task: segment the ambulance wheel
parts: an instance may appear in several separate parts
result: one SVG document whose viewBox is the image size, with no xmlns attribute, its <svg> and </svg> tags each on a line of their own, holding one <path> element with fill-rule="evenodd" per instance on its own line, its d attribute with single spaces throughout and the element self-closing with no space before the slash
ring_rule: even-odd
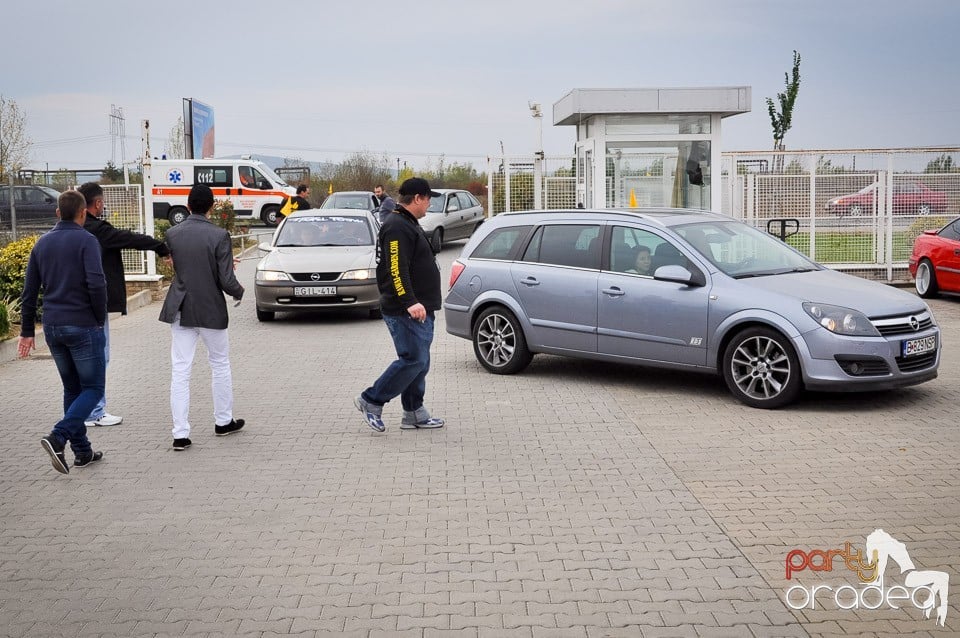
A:
<svg viewBox="0 0 960 638">
<path fill-rule="evenodd" d="M 184 221 L 188 217 L 189 213 L 187 209 L 182 207 L 172 207 L 168 214 L 168 219 L 171 225 L 174 226 Z"/>
<path fill-rule="evenodd" d="M 265 206 L 262 211 L 261 216 L 262 221 L 269 226 L 277 226 L 281 219 L 278 215 L 280 206 L 272 205 L 270 206 Z"/>
</svg>

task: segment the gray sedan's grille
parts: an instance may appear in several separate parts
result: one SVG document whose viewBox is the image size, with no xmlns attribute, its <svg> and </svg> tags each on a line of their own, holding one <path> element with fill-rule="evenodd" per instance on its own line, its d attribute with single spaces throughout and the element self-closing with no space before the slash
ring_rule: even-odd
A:
<svg viewBox="0 0 960 638">
<path fill-rule="evenodd" d="M 883 336 L 888 336 L 914 333 L 930 328 L 933 324 L 932 319 L 929 313 L 925 311 L 924 312 L 913 315 L 879 319 L 872 319 L 871 322 Z"/>
<path fill-rule="evenodd" d="M 290 273 L 294 281 L 305 282 L 324 282 L 335 281 L 340 278 L 342 272 L 325 272 L 311 273 Z"/>
</svg>

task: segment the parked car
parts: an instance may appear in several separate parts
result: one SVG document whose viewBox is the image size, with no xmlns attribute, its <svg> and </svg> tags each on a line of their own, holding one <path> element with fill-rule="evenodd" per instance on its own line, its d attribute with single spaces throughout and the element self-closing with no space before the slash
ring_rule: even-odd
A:
<svg viewBox="0 0 960 638">
<path fill-rule="evenodd" d="M 272 321 L 276 312 L 353 308 L 367 309 L 372 317 L 379 318 L 379 294 L 376 281 L 376 261 L 375 248 L 378 224 L 370 212 L 347 209 L 313 209 L 295 212 L 284 219 L 274 233 L 272 241 L 261 243 L 259 249 L 268 253 L 257 264 L 255 279 L 256 314 L 259 321 Z"/>
<path fill-rule="evenodd" d="M 892 209 L 894 214 L 914 214 L 922 216 L 942 213 L 947 209 L 948 203 L 946 192 L 932 190 L 921 181 L 909 181 L 907 182 L 896 182 L 893 187 L 892 199 Z M 876 203 L 878 184 L 874 183 L 852 194 L 833 198 L 824 205 L 827 213 L 840 215 L 861 216 L 865 214 L 872 215 L 876 209 Z"/>
<path fill-rule="evenodd" d="M 23 229 L 50 229 L 57 223 L 56 211 L 60 192 L 46 186 L 26 185 L 14 185 L 13 191 L 17 225 Z M 3 184 L 0 188 L 0 223 L 5 227 L 9 227 L 11 221 L 10 206 L 10 187 Z"/>
<path fill-rule="evenodd" d="M 325 209 L 338 209 L 367 210 L 372 211 L 378 207 L 373 192 L 367 191 L 342 191 L 330 194 L 322 203 L 320 208 Z"/>
<path fill-rule="evenodd" d="M 440 195 L 432 198 L 426 216 L 420 219 L 420 225 L 430 242 L 435 253 L 440 251 L 444 241 L 468 238 L 484 220 L 484 211 L 479 201 L 469 191 L 448 189 L 433 189 Z"/>
<path fill-rule="evenodd" d="M 940 359 L 940 331 L 928 306 L 914 294 L 824 268 L 770 235 L 721 214 L 695 210 L 653 209 L 637 211 L 600 210 L 538 211 L 500 214 L 485 223 L 466 245 L 451 269 L 449 292 L 443 304 L 448 333 L 472 340 L 476 357 L 485 370 L 499 374 L 517 373 L 529 365 L 534 352 L 720 374 L 734 397 L 755 408 L 777 408 L 796 400 L 803 388 L 832 391 L 881 390 L 921 383 L 936 378 Z"/>
<path fill-rule="evenodd" d="M 960 218 L 956 218 L 939 230 L 927 230 L 915 239 L 908 265 L 910 273 L 915 279 L 915 285 L 918 295 L 925 298 L 935 297 L 941 292 L 960 293 Z"/>
</svg>

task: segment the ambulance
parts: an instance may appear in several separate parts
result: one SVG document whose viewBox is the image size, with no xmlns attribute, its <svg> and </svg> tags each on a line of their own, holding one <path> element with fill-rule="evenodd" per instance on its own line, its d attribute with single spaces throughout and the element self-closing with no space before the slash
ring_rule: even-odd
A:
<svg viewBox="0 0 960 638">
<path fill-rule="evenodd" d="M 262 162 L 248 158 L 238 159 L 174 159 L 152 160 L 151 173 L 152 181 L 153 213 L 154 219 L 166 219 L 174 226 L 188 217 L 187 201 L 190 190 L 196 184 L 206 184 L 211 188 L 216 199 L 226 199 L 232 202 L 237 219 L 259 219 L 271 227 L 279 223 L 277 216 L 284 198 L 295 196 L 295 188 L 288 185 L 271 169 Z"/>
</svg>

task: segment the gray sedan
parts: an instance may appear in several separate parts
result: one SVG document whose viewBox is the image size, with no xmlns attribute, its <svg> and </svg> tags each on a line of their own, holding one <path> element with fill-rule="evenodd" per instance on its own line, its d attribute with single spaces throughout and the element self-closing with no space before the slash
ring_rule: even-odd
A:
<svg viewBox="0 0 960 638">
<path fill-rule="evenodd" d="M 527 366 L 535 352 L 721 374 L 732 394 L 749 406 L 772 409 L 793 402 L 804 388 L 833 391 L 894 389 L 935 379 L 940 361 L 940 332 L 927 305 L 913 294 L 824 268 L 773 237 L 723 215 L 702 211 L 664 209 L 641 211 L 536 211 L 502 214 L 486 222 L 463 249 L 451 272 L 450 291 L 443 305 L 448 332 L 473 341 L 475 354 L 482 367 L 499 374 L 517 373 Z"/>
<path fill-rule="evenodd" d="M 276 312 L 353 308 L 367 309 L 373 318 L 379 318 L 379 294 L 376 282 L 375 242 L 379 225 L 368 211 L 313 209 L 293 213 L 284 219 L 275 232 L 272 243 L 260 243 L 259 249 L 267 253 L 257 264 L 255 283 L 256 313 L 260 321 L 273 321 Z"/>
</svg>

